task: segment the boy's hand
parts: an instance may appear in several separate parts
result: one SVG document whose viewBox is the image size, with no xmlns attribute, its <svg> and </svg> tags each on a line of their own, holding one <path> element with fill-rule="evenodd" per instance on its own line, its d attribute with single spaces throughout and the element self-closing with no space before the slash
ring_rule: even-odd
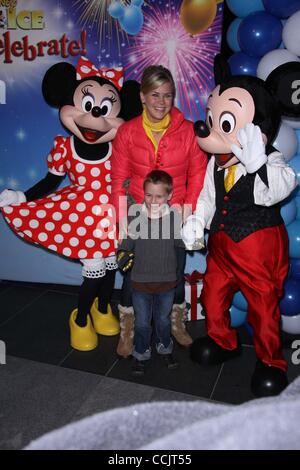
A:
<svg viewBox="0 0 300 470">
<path fill-rule="evenodd" d="M 126 272 L 131 269 L 134 263 L 134 253 L 129 251 L 120 250 L 117 254 L 117 263 L 120 270 L 125 273 Z"/>
</svg>

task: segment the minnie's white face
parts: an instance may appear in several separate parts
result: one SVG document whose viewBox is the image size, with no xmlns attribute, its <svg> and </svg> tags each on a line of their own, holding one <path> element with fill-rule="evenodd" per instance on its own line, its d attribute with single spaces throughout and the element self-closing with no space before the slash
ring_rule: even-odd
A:
<svg viewBox="0 0 300 470">
<path fill-rule="evenodd" d="M 113 140 L 116 134 L 118 127 L 124 122 L 122 118 L 117 117 L 121 108 L 120 98 L 118 93 L 112 85 L 108 84 L 100 85 L 96 80 L 86 80 L 78 85 L 74 93 L 73 98 L 74 106 L 70 105 L 63 106 L 60 110 L 60 118 L 65 127 L 73 134 L 77 136 L 79 139 L 88 144 L 96 144 L 108 142 Z"/>
</svg>

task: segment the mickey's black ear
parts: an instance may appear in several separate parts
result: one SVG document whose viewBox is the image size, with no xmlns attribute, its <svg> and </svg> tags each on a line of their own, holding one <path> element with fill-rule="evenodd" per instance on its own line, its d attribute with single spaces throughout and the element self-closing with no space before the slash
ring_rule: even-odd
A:
<svg viewBox="0 0 300 470">
<path fill-rule="evenodd" d="M 72 101 L 73 94 L 77 85 L 76 78 L 76 70 L 74 66 L 66 62 L 61 62 L 50 67 L 45 74 L 42 84 L 42 91 L 45 101 L 51 106 L 59 108 L 63 105 L 67 103 Z"/>
<path fill-rule="evenodd" d="M 288 62 L 281 65 L 274 69 L 266 79 L 266 86 L 276 98 L 280 104 L 282 115 L 292 117 L 300 118 L 300 62 Z"/>
<path fill-rule="evenodd" d="M 215 84 L 217 85 L 225 82 L 230 79 L 232 75 L 230 69 L 229 65 L 225 57 L 220 54 L 216 54 L 214 61 L 214 72 Z"/>
<path fill-rule="evenodd" d="M 122 117 L 125 121 L 127 121 L 141 114 L 143 110 L 142 104 L 140 98 L 140 85 L 137 81 L 133 80 L 129 80 L 124 82 L 123 86 L 120 92 L 121 104 L 121 110 L 118 117 Z"/>
</svg>

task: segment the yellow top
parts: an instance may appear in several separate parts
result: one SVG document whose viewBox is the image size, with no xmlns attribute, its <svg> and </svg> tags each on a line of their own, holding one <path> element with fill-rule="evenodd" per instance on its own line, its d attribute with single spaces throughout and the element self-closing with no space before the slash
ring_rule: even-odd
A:
<svg viewBox="0 0 300 470">
<path fill-rule="evenodd" d="M 169 126 L 171 121 L 171 118 L 169 113 L 160 121 L 156 123 L 150 121 L 147 115 L 146 109 L 144 109 L 142 115 L 142 121 L 143 127 L 147 135 L 153 144 L 155 149 L 155 154 L 157 151 L 158 147 L 158 143 L 153 134 L 153 132 L 162 133 L 162 136 L 163 135 Z"/>
</svg>

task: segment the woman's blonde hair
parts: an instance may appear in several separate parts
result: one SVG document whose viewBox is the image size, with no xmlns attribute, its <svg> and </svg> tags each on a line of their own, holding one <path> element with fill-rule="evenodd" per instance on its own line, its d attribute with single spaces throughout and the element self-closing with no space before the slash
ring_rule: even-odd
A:
<svg viewBox="0 0 300 470">
<path fill-rule="evenodd" d="M 176 92 L 174 80 L 171 73 L 168 69 L 161 65 L 151 65 L 144 69 L 141 80 L 141 84 L 140 91 L 145 94 L 146 94 L 157 88 L 168 81 L 171 85 L 172 91 L 175 98 L 175 90 Z"/>
</svg>

